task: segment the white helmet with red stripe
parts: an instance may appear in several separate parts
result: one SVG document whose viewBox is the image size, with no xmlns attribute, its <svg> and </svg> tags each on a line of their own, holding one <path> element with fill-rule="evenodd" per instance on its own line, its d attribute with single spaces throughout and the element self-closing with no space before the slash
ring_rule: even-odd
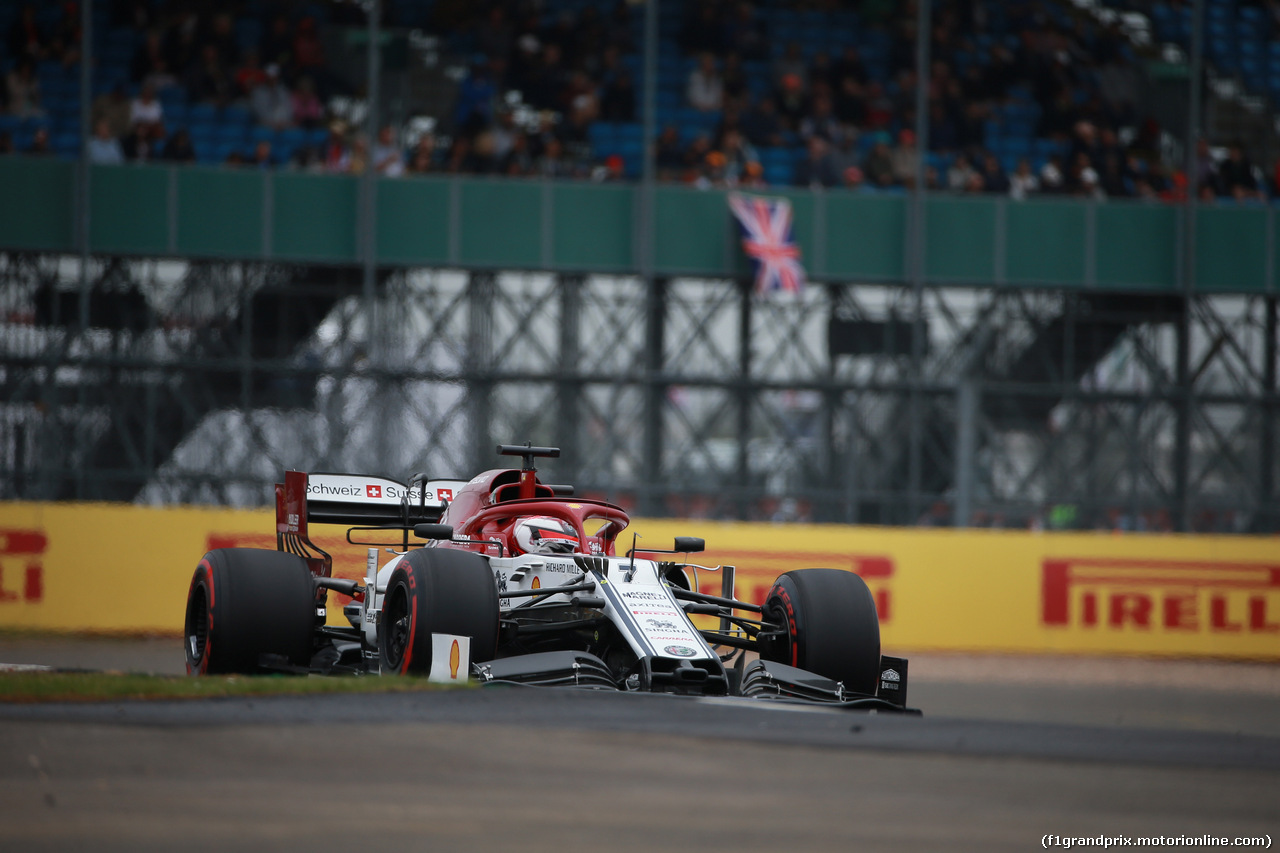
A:
<svg viewBox="0 0 1280 853">
<path fill-rule="evenodd" d="M 538 554 L 573 553 L 581 550 L 581 543 L 573 527 L 567 522 L 550 516 L 534 516 L 521 519 L 515 526 L 515 542 L 520 552 Z"/>
</svg>

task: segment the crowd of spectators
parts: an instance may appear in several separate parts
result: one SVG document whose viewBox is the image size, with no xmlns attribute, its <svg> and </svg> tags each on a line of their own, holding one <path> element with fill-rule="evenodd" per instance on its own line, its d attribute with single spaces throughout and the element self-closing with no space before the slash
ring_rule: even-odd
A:
<svg viewBox="0 0 1280 853">
<path fill-rule="evenodd" d="M 914 8 L 859 2 L 859 26 L 882 37 L 883 55 L 869 63 L 853 42 L 830 54 L 789 39 L 779 50 L 752 0 L 701 0 L 680 6 L 684 17 L 673 37 L 689 68 L 680 106 L 698 116 L 700 131 L 666 120 L 654 145 L 658 178 L 706 187 L 789 185 L 873 192 L 909 190 L 922 160 L 927 187 L 960 193 L 1178 199 L 1186 195 L 1188 179 L 1162 160 L 1161 129 L 1122 98 L 1108 97 L 1099 74 L 1134 63 L 1132 51 L 1122 32 L 1087 19 L 1054 17 L 1038 4 L 1010 4 L 995 22 L 988 4 L 943 0 L 934 13 L 927 92 L 928 150 L 917 157 Z M 547 13 L 534 4 L 497 1 L 437 5 L 435 26 L 473 57 L 439 141 L 430 133 L 415 135 L 409 148 L 399 129 L 384 126 L 372 144 L 327 108 L 334 95 L 352 95 L 328 66 L 316 18 L 269 11 L 257 44 L 244 44 L 231 11 L 153 5 L 145 0 L 124 0 L 113 8 L 117 19 L 145 34 L 129 63 L 130 87 L 119 85 L 93 100 L 89 154 L 95 163 L 196 160 L 192 134 L 165 114 L 165 93 L 180 88 L 187 103 L 247 111 L 258 128 L 307 130 L 306 141 L 284 155 L 295 169 L 359 173 L 371 167 L 386 175 L 435 172 L 619 180 L 636 176 L 639 149 L 601 150 L 592 128 L 599 123 L 634 127 L 639 119 L 637 9 L 625 2 Z M 78 4 L 68 2 L 56 26 L 41 26 L 33 3 L 23 7 L 9 34 L 4 108 L 15 117 L 41 114 L 38 63 L 78 63 Z M 1272 187 L 1238 142 L 1215 149 L 1201 141 L 1193 187 L 1200 198 L 1264 199 Z M 268 134 L 227 153 L 228 163 L 266 167 L 284 165 Z M 48 130 L 38 128 L 26 153 L 49 153 Z M 1009 130 L 1020 134 L 1021 150 L 994 146 Z M 848 4 L 830 0 L 808 5 L 834 13 Z M 0 130 L 0 152 L 13 149 L 13 140 Z"/>
</svg>

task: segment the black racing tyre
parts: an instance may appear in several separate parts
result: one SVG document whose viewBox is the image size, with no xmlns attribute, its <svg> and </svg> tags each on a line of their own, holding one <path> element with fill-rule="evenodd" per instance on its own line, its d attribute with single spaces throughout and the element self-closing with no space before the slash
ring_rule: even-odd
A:
<svg viewBox="0 0 1280 853">
<path fill-rule="evenodd" d="M 428 674 L 432 664 L 432 633 L 438 633 L 471 637 L 471 662 L 478 663 L 492 660 L 496 653 L 500 614 L 496 583 L 486 561 L 477 554 L 448 548 L 424 548 L 411 551 L 397 566 L 391 575 L 383 601 L 378 636 L 381 672 L 393 674 Z"/>
<path fill-rule="evenodd" d="M 862 578 L 851 572 L 827 568 L 814 568 L 788 572 L 779 577 L 765 598 L 764 615 L 767 620 L 786 625 L 786 641 L 760 649 L 762 658 L 793 666 L 843 683 L 846 691 L 875 694 L 879 674 L 880 656 L 879 625 L 873 597 Z"/>
<path fill-rule="evenodd" d="M 258 670 L 261 654 L 279 654 L 295 665 L 309 665 L 313 649 L 316 595 L 307 561 L 295 555 L 262 549 L 217 549 L 207 553 L 197 566 L 188 592 L 184 636 L 188 674 L 252 673 Z"/>
</svg>

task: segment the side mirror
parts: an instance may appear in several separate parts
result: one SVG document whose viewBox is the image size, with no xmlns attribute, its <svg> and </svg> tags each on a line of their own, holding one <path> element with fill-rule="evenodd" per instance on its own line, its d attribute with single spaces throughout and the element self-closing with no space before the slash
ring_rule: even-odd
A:
<svg viewBox="0 0 1280 853">
<path fill-rule="evenodd" d="M 674 541 L 674 551 L 679 553 L 700 552 L 705 551 L 705 540 L 702 538 L 695 537 L 677 536 Z"/>
<path fill-rule="evenodd" d="M 422 539 L 439 540 L 452 540 L 454 533 L 452 525 L 436 523 L 421 523 L 415 525 L 413 529 L 414 535 Z"/>
</svg>

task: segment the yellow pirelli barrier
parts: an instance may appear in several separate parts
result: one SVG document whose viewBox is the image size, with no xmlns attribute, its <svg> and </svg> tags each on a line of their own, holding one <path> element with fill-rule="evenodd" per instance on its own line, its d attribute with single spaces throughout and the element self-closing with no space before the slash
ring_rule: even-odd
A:
<svg viewBox="0 0 1280 853">
<path fill-rule="evenodd" d="M 708 565 L 735 565 L 739 598 L 760 603 L 778 573 L 821 565 L 858 572 L 870 585 L 881 617 L 883 642 L 890 649 L 1172 655 L 1280 659 L 1280 539 L 1257 537 L 1044 533 L 638 520 L 631 527 L 641 535 L 640 547 L 667 548 L 675 535 L 704 536 L 709 550 L 690 559 Z M 157 509 L 115 505 L 0 503 L 0 626 L 64 630 L 180 632 L 186 592 L 197 559 L 211 547 L 275 547 L 273 512 L 175 508 Z M 366 548 L 345 543 L 345 529 L 316 527 L 311 538 L 334 556 L 335 574 L 356 578 L 364 571 Z M 704 592 L 719 593 L 720 576 L 700 571 L 698 580 Z M 334 595 L 329 619 L 339 621 L 342 598 Z M 629 547 L 631 529 L 619 541 Z"/>
</svg>

